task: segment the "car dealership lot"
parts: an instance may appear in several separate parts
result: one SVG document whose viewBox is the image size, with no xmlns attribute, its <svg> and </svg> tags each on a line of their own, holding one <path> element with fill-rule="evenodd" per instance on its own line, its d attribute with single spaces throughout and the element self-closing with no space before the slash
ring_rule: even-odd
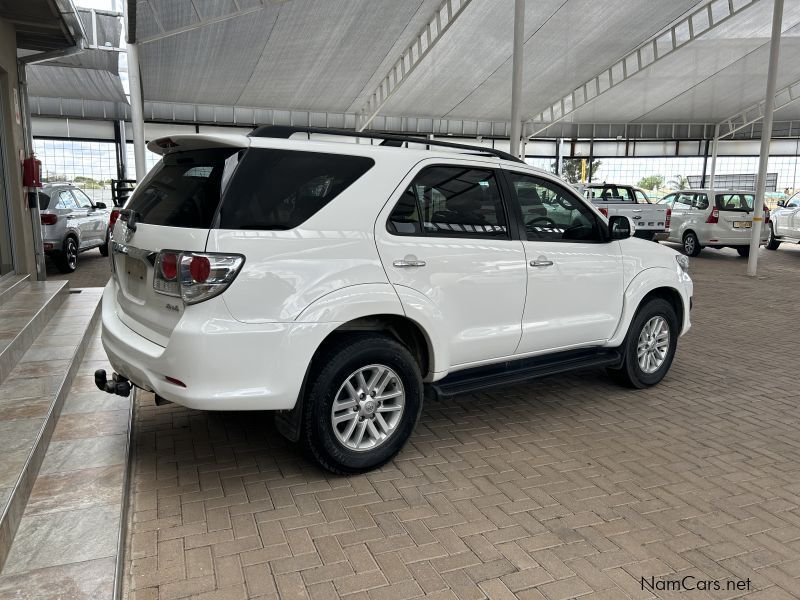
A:
<svg viewBox="0 0 800 600">
<path fill-rule="evenodd" d="M 215 591 L 221 597 L 299 597 L 402 598 L 430 594 L 444 598 L 518 597 L 523 598 L 647 598 L 670 593 L 650 590 L 641 579 L 674 580 L 686 576 L 721 582 L 722 591 L 692 591 L 690 598 L 793 598 L 800 587 L 800 502 L 800 446 L 797 442 L 800 394 L 796 366 L 797 327 L 796 294 L 800 277 L 800 247 L 785 244 L 776 253 L 761 249 L 759 278 L 745 276 L 745 262 L 732 249 L 704 253 L 690 262 L 695 288 L 692 331 L 682 339 L 671 371 L 659 387 L 630 391 L 612 384 L 601 370 L 553 377 L 427 405 L 410 442 L 395 460 L 377 471 L 347 478 L 324 473 L 275 431 L 270 413 L 207 413 L 171 406 L 154 407 L 151 395 L 140 394 L 135 425 L 128 585 L 137 598 L 170 598 Z"/>
</svg>

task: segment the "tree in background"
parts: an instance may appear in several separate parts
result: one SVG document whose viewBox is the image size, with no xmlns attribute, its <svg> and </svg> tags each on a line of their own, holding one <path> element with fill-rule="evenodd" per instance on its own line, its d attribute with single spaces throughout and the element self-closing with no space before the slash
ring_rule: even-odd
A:
<svg viewBox="0 0 800 600">
<path fill-rule="evenodd" d="M 563 169 L 560 177 L 571 183 L 577 183 L 581 181 L 581 161 L 585 159 L 575 158 L 569 159 L 565 158 L 562 163 Z M 602 164 L 600 160 L 593 160 L 590 165 L 587 158 L 586 172 L 587 180 L 593 177 L 597 170 Z M 557 162 L 555 160 L 552 166 L 553 173 L 556 170 Z"/>
<path fill-rule="evenodd" d="M 689 186 L 688 177 L 677 174 L 671 179 L 667 183 L 667 187 L 677 190 L 681 190 L 688 189 Z"/>
<path fill-rule="evenodd" d="M 664 177 L 659 175 L 651 175 L 641 178 L 637 184 L 637 186 L 646 190 L 651 190 L 660 188 L 664 182 Z"/>
</svg>

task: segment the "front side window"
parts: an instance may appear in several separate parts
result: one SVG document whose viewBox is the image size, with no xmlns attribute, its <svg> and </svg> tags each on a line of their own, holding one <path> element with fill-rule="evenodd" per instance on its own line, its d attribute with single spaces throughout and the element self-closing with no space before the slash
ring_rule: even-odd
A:
<svg viewBox="0 0 800 600">
<path fill-rule="evenodd" d="M 754 202 L 754 196 L 750 194 L 735 193 L 737 194 L 716 194 L 716 207 L 721 210 L 727 211 L 748 212 L 752 211 Z"/>
<path fill-rule="evenodd" d="M 800 207 L 800 193 L 798 193 L 792 198 L 790 200 L 785 207 L 790 208 L 788 207 L 795 208 Z"/>
<path fill-rule="evenodd" d="M 691 207 L 694 198 L 694 194 L 680 193 L 675 195 L 674 208 L 680 208 L 687 209 Z"/>
<path fill-rule="evenodd" d="M 670 194 L 661 199 L 658 203 L 659 204 L 665 204 L 671 207 L 674 204 L 676 195 L 674 194 Z"/>
<path fill-rule="evenodd" d="M 528 241 L 602 241 L 603 237 L 597 217 L 594 212 L 569 191 L 552 182 L 535 177 L 514 172 L 507 172 L 514 193 L 522 211 L 522 216 Z"/>
<path fill-rule="evenodd" d="M 464 166 L 432 166 L 422 170 L 405 190 L 389 217 L 388 230 L 400 235 L 422 235 L 468 237 L 507 237 L 508 233 L 506 218 L 495 173 L 491 170 Z"/>
<path fill-rule="evenodd" d="M 85 209 L 89 209 L 93 206 L 91 201 L 87 195 L 82 191 L 78 189 L 72 189 L 71 191 L 75 198 L 77 202 L 79 207 Z"/>
</svg>

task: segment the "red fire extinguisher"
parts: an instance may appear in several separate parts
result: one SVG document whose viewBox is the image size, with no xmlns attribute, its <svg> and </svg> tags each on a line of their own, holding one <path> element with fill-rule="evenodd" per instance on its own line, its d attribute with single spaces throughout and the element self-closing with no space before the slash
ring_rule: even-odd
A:
<svg viewBox="0 0 800 600">
<path fill-rule="evenodd" d="M 41 178 L 41 161 L 36 158 L 35 155 L 31 155 L 23 160 L 23 185 L 26 187 L 42 187 Z"/>
</svg>

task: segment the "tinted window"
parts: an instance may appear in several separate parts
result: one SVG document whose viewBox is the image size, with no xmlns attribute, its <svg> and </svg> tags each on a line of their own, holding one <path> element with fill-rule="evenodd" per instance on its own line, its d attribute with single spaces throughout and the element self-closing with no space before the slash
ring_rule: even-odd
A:
<svg viewBox="0 0 800 600">
<path fill-rule="evenodd" d="M 754 196 L 751 194 L 718 194 L 716 197 L 716 207 L 721 210 L 747 212 L 752 211 L 754 200 Z"/>
<path fill-rule="evenodd" d="M 282 230 L 295 228 L 314 215 L 353 183 L 375 164 L 371 158 L 347 155 L 266 149 L 250 149 L 244 155 L 226 191 L 220 214 L 220 227 L 224 229 L 275 229 Z"/>
<path fill-rule="evenodd" d="M 587 196 L 592 199 L 596 199 L 611 202 L 633 202 L 634 199 L 630 189 L 613 185 L 604 185 L 606 186 L 588 188 L 588 192 Z"/>
<path fill-rule="evenodd" d="M 389 221 L 389 229 L 397 234 L 475 237 L 507 237 L 507 223 L 495 174 L 492 170 L 467 167 L 445 166 L 427 167 L 419 173 L 405 191 L 392 212 Z"/>
<path fill-rule="evenodd" d="M 40 190 L 38 193 L 39 204 L 40 210 L 44 210 L 48 209 L 50 201 L 50 195 Z"/>
<path fill-rule="evenodd" d="M 708 208 L 708 199 L 707 194 L 696 194 L 693 206 L 697 209 L 703 210 Z"/>
<path fill-rule="evenodd" d="M 509 178 L 521 209 L 528 240 L 533 241 L 601 241 L 602 236 L 597 217 L 592 210 L 581 202 L 575 195 L 558 185 L 542 179 L 513 172 L 508 172 Z"/>
<path fill-rule="evenodd" d="M 92 203 L 88 196 L 84 192 L 79 189 L 72 189 L 71 191 L 75 198 L 78 204 L 82 208 L 87 208 L 87 209 L 92 207 Z"/>
<path fill-rule="evenodd" d="M 211 150 L 181 152 L 165 155 L 137 188 L 127 207 L 137 212 L 137 218 L 143 223 L 149 224 L 191 228 L 209 228 L 220 201 L 221 182 L 227 159 L 234 155 L 236 149 L 215 149 Z"/>
</svg>

